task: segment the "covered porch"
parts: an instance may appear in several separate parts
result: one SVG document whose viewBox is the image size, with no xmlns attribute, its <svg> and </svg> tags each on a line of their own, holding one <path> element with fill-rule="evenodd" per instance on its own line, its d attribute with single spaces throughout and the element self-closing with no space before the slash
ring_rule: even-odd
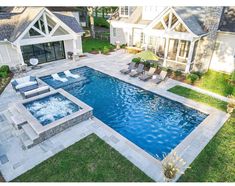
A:
<svg viewBox="0 0 235 186">
<path fill-rule="evenodd" d="M 146 32 L 144 35 L 144 43 L 141 45 L 143 46 L 145 50 L 149 50 L 153 52 L 160 57 L 163 66 L 168 68 L 172 68 L 174 70 L 179 70 L 183 71 L 187 73 L 192 69 L 193 63 L 198 44 L 199 38 L 192 37 L 187 33 L 182 33 L 178 34 L 173 32 L 169 33 L 163 32 L 157 32 L 153 30 L 150 32 Z"/>
</svg>

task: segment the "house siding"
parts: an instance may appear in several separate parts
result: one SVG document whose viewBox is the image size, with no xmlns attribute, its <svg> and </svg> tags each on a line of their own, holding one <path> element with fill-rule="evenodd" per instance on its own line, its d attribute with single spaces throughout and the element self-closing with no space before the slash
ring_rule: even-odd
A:
<svg viewBox="0 0 235 186">
<path fill-rule="evenodd" d="M 15 48 L 13 48 L 11 44 L 6 42 L 7 43 L 0 43 L 0 66 L 3 65 L 10 65 L 8 66 L 13 67 L 17 65 L 21 64 L 19 58 L 17 51 Z"/>
<path fill-rule="evenodd" d="M 227 33 L 218 33 L 216 41 L 216 45 L 209 68 L 214 70 L 223 72 L 228 73 L 230 73 L 234 71 L 235 69 L 235 32 L 234 34 L 230 33 L 226 34 Z"/>
</svg>

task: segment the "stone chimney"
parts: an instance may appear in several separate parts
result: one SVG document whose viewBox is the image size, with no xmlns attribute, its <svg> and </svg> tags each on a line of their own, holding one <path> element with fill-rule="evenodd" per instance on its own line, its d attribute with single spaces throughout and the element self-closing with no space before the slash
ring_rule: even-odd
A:
<svg viewBox="0 0 235 186">
<path fill-rule="evenodd" d="M 204 25 L 204 29 L 207 33 L 208 31 L 208 35 L 202 38 L 200 42 L 200 46 L 197 53 L 196 61 L 194 70 L 198 70 L 207 71 L 209 67 L 210 63 L 212 57 L 216 39 L 221 17 L 223 11 L 223 7 L 205 7 L 203 25 Z"/>
</svg>

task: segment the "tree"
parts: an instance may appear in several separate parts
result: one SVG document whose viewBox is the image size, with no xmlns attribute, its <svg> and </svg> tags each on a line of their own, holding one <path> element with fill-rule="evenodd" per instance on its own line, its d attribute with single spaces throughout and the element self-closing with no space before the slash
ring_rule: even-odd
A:
<svg viewBox="0 0 235 186">
<path fill-rule="evenodd" d="M 90 21 L 90 29 L 92 38 L 95 38 L 95 34 L 94 19 L 94 14 L 93 16 L 95 7 L 87 7 L 88 14 Z"/>
</svg>

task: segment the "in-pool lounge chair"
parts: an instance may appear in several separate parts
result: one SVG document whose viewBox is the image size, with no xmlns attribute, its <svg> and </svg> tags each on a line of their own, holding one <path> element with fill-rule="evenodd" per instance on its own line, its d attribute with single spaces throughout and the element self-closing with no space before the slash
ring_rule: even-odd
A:
<svg viewBox="0 0 235 186">
<path fill-rule="evenodd" d="M 135 67 L 135 63 L 133 62 L 131 62 L 128 67 L 127 69 L 123 69 L 119 71 L 123 74 L 127 74 L 131 72 Z"/>
<path fill-rule="evenodd" d="M 68 70 L 65 70 L 67 71 L 64 71 L 64 73 L 66 76 L 67 77 L 71 77 L 76 79 L 80 77 L 78 74 L 74 74 L 70 72 L 72 71 Z"/>
<path fill-rule="evenodd" d="M 144 64 L 139 64 L 138 68 L 136 70 L 132 70 L 129 74 L 131 77 L 135 77 L 144 72 Z"/>
<path fill-rule="evenodd" d="M 35 76 L 26 76 L 24 77 L 12 80 L 11 83 L 12 86 L 16 91 L 23 92 L 31 90 L 38 88 L 38 84 L 37 80 Z"/>
<path fill-rule="evenodd" d="M 147 81 L 147 80 L 151 79 L 151 78 L 156 70 L 156 68 L 152 67 L 149 69 L 150 70 L 146 72 L 146 70 L 144 74 L 139 77 L 139 79 L 143 81 Z"/>
<path fill-rule="evenodd" d="M 61 77 L 56 73 L 51 75 L 53 79 L 58 81 L 65 82 L 69 80 L 67 78 L 63 78 Z"/>
<path fill-rule="evenodd" d="M 167 72 L 162 70 L 159 76 L 155 77 L 153 75 L 153 79 L 152 77 L 154 83 L 158 84 L 163 81 L 164 81 L 167 75 Z"/>
</svg>

